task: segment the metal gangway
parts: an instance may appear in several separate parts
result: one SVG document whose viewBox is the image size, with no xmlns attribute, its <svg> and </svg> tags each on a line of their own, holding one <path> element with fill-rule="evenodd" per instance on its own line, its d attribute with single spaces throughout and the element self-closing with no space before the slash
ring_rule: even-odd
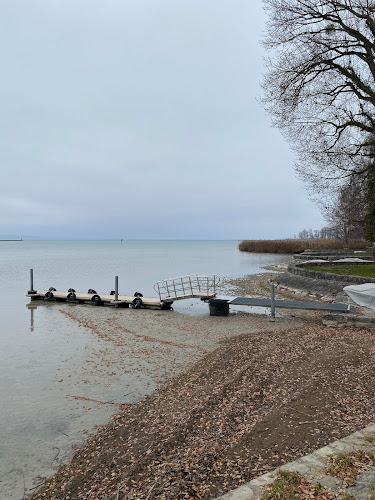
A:
<svg viewBox="0 0 375 500">
<path fill-rule="evenodd" d="M 180 277 L 172 278 L 159 281 L 154 284 L 154 289 L 159 296 L 160 300 L 164 302 L 171 302 L 188 298 L 199 298 L 203 300 L 207 300 L 216 296 L 216 289 L 221 279 L 216 275 L 188 275 Z"/>
</svg>

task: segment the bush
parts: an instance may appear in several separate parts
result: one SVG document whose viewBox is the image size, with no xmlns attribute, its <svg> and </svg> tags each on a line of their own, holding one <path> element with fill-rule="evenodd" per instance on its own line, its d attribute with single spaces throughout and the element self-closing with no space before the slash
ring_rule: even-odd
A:
<svg viewBox="0 0 375 500">
<path fill-rule="evenodd" d="M 272 240 L 244 240 L 240 242 L 238 247 L 240 251 L 248 252 L 267 253 L 280 253 L 284 254 L 295 253 L 301 253 L 305 250 L 330 250 L 343 249 L 347 248 L 344 241 L 339 239 L 320 238 L 312 239 L 294 239 Z M 370 246 L 369 243 L 363 240 L 349 241 L 349 249 L 366 249 Z"/>
</svg>

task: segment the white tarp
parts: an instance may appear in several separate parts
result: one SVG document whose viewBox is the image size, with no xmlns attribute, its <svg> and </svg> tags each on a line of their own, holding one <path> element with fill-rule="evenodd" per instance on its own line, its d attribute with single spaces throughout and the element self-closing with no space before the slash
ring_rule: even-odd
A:
<svg viewBox="0 0 375 500">
<path fill-rule="evenodd" d="M 344 287 L 344 291 L 356 304 L 370 308 L 375 310 L 375 283 L 367 283 L 359 285 L 351 285 Z"/>
</svg>

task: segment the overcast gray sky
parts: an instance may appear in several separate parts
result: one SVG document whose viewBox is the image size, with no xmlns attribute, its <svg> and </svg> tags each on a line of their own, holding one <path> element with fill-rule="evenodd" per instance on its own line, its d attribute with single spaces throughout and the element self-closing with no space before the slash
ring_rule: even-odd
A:
<svg viewBox="0 0 375 500">
<path fill-rule="evenodd" d="M 288 145 L 258 103 L 265 54 L 260 44 L 265 18 L 260 0 L 4 0 L 1 5 L 0 48 L 2 67 L 0 85 L 1 112 L 0 117 L 0 237 L 7 235 L 50 238 L 241 239 L 292 237 L 304 228 L 319 228 L 325 223 L 293 172 L 293 156 Z"/>
</svg>

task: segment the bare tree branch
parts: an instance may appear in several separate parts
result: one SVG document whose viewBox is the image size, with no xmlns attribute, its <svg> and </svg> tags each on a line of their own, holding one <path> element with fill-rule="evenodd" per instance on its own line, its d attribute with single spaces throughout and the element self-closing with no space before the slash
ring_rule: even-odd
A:
<svg viewBox="0 0 375 500">
<path fill-rule="evenodd" d="M 374 164 L 374 148 L 370 146 L 375 138 L 375 0 L 264 0 L 265 9 L 268 15 L 267 33 L 263 44 L 272 52 L 267 64 L 268 70 L 263 82 L 264 95 L 262 100 L 266 110 L 273 116 L 273 124 L 281 129 L 298 156 L 296 171 L 313 194 L 334 188 L 339 190 L 350 182 L 352 176 L 363 176 Z"/>
</svg>

